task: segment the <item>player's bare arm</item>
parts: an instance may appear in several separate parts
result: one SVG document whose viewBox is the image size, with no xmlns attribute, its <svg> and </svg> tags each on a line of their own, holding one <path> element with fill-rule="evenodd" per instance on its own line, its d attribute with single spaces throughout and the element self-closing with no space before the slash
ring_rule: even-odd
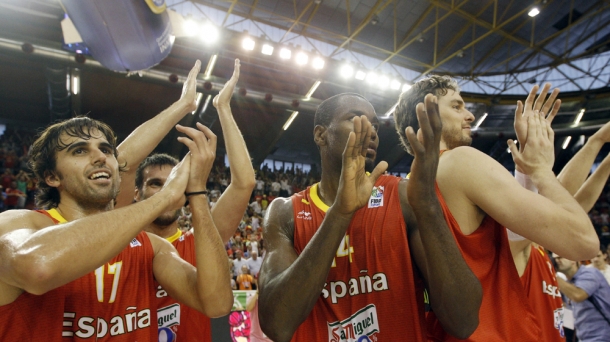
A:
<svg viewBox="0 0 610 342">
<path fill-rule="evenodd" d="M 414 151 L 414 160 L 411 167 L 411 175 L 409 180 L 402 180 L 400 186 L 401 202 L 408 230 L 409 242 L 413 257 L 425 280 L 430 297 L 430 303 L 444 330 L 458 338 L 468 338 L 476 329 L 479 322 L 478 317 L 482 296 L 482 289 L 479 281 L 466 263 L 446 222 L 435 191 L 436 172 L 439 159 L 439 148 L 441 132 L 441 122 L 436 103 L 436 97 L 427 94 L 424 103 L 420 103 L 416 108 L 420 129 L 421 143 L 411 127 L 407 128 L 406 135 Z"/>
<path fill-rule="evenodd" d="M 354 131 L 350 133 L 343 155 L 341 175 L 335 200 L 328 210 L 320 227 L 299 256 L 295 253 L 293 241 L 294 226 L 291 199 L 275 199 L 268 209 L 264 225 L 267 254 L 263 262 L 259 279 L 260 288 L 259 311 L 262 331 L 275 341 L 289 341 L 298 327 L 308 316 L 320 295 L 338 247 L 345 234 L 355 211 L 366 204 L 376 180 L 387 168 L 387 162 L 380 162 L 370 175 L 366 175 L 364 168 L 366 155 L 373 128 L 366 116 L 353 118 Z"/>
<path fill-rule="evenodd" d="M 56 226 L 49 218 L 39 213 L 24 210 L 16 211 L 8 211 L 0 214 L 0 281 L 2 305 L 12 302 L 24 291 L 36 294 L 42 294 L 78 278 L 94 270 L 121 251 L 144 227 L 165 211 L 178 208 L 182 204 L 181 200 L 188 180 L 188 173 L 184 172 L 175 174 L 166 184 L 163 190 L 156 196 L 127 207 L 81 218 L 66 214 L 67 210 L 62 213 L 69 222 Z"/>
<path fill-rule="evenodd" d="M 574 196 L 583 209 L 587 212 L 591 210 L 599 197 L 610 175 L 610 156 L 606 156 L 592 175 L 587 179 Z"/>
<path fill-rule="evenodd" d="M 229 280 L 225 275 L 229 272 L 224 245 L 212 218 L 206 194 L 198 193 L 206 190 L 206 184 L 208 176 L 215 158 L 216 144 L 216 136 L 206 126 L 200 126 L 199 130 L 178 125 L 177 129 L 188 136 L 177 139 L 186 145 L 190 152 L 185 158 L 184 162 L 189 162 L 189 176 L 186 190 L 191 206 L 195 241 L 196 261 L 196 268 L 181 259 L 173 247 L 167 242 L 155 236 L 155 240 L 162 241 L 152 245 L 160 248 L 156 251 L 153 267 L 156 278 L 170 296 L 186 304 L 211 317 L 217 317 L 225 315 L 231 310 L 233 298 Z"/>
<path fill-rule="evenodd" d="M 231 173 L 231 182 L 212 209 L 212 215 L 222 238 L 223 242 L 227 242 L 234 233 L 243 217 L 238 213 L 243 213 L 247 208 L 252 191 L 255 185 L 255 178 L 251 160 L 245 142 L 232 114 L 230 106 L 230 100 L 239 77 L 240 69 L 240 61 L 236 59 L 233 75 L 221 90 L 214 98 L 213 105 L 217 110 L 221 125 Z"/>
<path fill-rule="evenodd" d="M 588 139 L 584 146 L 575 154 L 562 170 L 558 176 L 558 179 L 571 194 L 575 194 L 582 185 L 589 174 L 591 167 L 594 162 L 597 155 L 605 143 L 610 142 L 610 122 L 607 123 Z"/>
<path fill-rule="evenodd" d="M 151 119 L 139 126 L 119 145 L 117 149 L 119 153 L 119 162 L 126 165 L 127 169 L 121 176 L 121 190 L 117 198 L 116 208 L 133 203 L 133 194 L 135 186 L 135 173 L 138 166 L 154 149 L 178 122 L 188 113 L 193 112 L 196 108 L 196 91 L 197 83 L 196 78 L 200 70 L 201 63 L 198 59 L 190 71 L 183 87 L 181 97 L 169 107 Z"/>
<path fill-rule="evenodd" d="M 520 164 L 525 174 L 530 176 L 540 195 L 534 193 L 521 187 L 508 171 L 504 167 L 488 156 L 472 148 L 462 147 L 444 153 L 440 163 L 437 180 L 442 189 L 457 196 L 449 196 L 448 205 L 460 210 L 452 211 L 463 232 L 468 235 L 476 229 L 486 214 L 521 236 L 575 260 L 588 259 L 596 254 L 599 242 L 589 218 L 572 196 L 561 185 L 551 170 L 555 155 L 539 154 L 534 167 Z M 552 144 L 553 132 L 544 118 L 539 113 L 528 118 L 528 144 Z M 513 143 L 510 143 L 511 150 L 517 163 L 527 158 L 520 159 L 521 154 Z M 529 153 L 538 150 L 526 148 L 523 153 Z M 480 170 L 488 171 L 481 175 Z"/>
</svg>

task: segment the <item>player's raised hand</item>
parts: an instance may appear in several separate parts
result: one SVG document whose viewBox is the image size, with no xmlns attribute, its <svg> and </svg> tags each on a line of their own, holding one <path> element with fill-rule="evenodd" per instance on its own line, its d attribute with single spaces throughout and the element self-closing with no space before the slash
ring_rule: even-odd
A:
<svg viewBox="0 0 610 342">
<path fill-rule="evenodd" d="M 215 108 L 219 108 L 219 106 L 230 106 L 230 100 L 234 91 L 235 86 L 238 81 L 240 72 L 240 60 L 235 58 L 234 71 L 232 77 L 231 77 L 217 95 L 213 98 L 213 104 Z"/>
<path fill-rule="evenodd" d="M 517 148 L 513 140 L 508 140 L 508 144 L 512 154 L 514 162 L 523 173 L 530 176 L 538 172 L 552 172 L 555 157 L 554 148 L 554 132 L 550 126 L 550 123 L 546 120 L 545 115 L 539 112 L 535 112 L 534 114 L 529 116 L 527 120 L 528 125 L 527 130 L 528 141 L 521 151 Z"/>
<path fill-rule="evenodd" d="M 431 94 L 425 96 L 424 103 L 418 103 L 416 107 L 416 113 L 420 127 L 417 136 L 412 127 L 407 127 L 405 131 L 406 136 L 413 149 L 414 155 L 414 159 L 411 166 L 411 175 L 407 187 L 407 193 L 409 201 L 413 205 L 420 203 L 424 203 L 423 199 L 428 198 L 432 199 L 436 197 L 435 192 L 435 183 L 440 151 L 440 142 L 442 129 L 440 116 L 438 108 L 437 97 Z"/>
<path fill-rule="evenodd" d="M 525 102 L 518 101 L 515 113 L 514 124 L 515 131 L 520 145 L 520 151 L 522 152 L 527 143 L 528 123 L 528 118 L 537 112 L 542 113 L 543 117 L 546 117 L 547 123 L 550 125 L 555 117 L 561 105 L 561 100 L 556 100 L 559 93 L 559 89 L 555 87 L 547 100 L 546 96 L 551 87 L 551 83 L 546 83 L 540 91 L 540 95 L 536 98 L 536 94 L 539 89 L 538 85 L 533 86 Z"/>
<path fill-rule="evenodd" d="M 201 64 L 200 60 L 197 60 L 195 64 L 192 69 L 191 69 L 183 86 L 180 101 L 182 101 L 186 107 L 186 113 L 195 111 L 197 107 L 196 98 L 196 91 L 197 83 L 196 78 L 199 73 Z"/>
<path fill-rule="evenodd" d="M 187 137 L 179 137 L 177 140 L 186 145 L 189 149 L 191 157 L 190 165 L 189 180 L 186 188 L 186 192 L 196 192 L 206 190 L 206 185 L 208 177 L 215 159 L 217 139 L 216 135 L 207 127 L 197 122 L 197 129 L 178 125 L 176 126 L 177 130 L 187 135 Z"/>
<path fill-rule="evenodd" d="M 366 174 L 365 167 L 366 157 L 367 151 L 371 143 L 371 136 L 374 128 L 365 116 L 353 118 L 354 131 L 350 132 L 342 158 L 342 168 L 337 195 L 333 207 L 339 212 L 343 214 L 352 214 L 366 204 L 370 196 L 374 185 L 378 177 L 385 172 L 388 166 L 387 162 L 383 161 L 379 163 L 369 175 Z"/>
<path fill-rule="evenodd" d="M 187 185 L 189 181 L 191 158 L 190 154 L 187 154 L 171 171 L 163 187 L 159 193 L 163 196 L 168 196 L 170 202 L 168 210 L 176 210 L 184 206 L 186 199 L 184 195 Z"/>
</svg>

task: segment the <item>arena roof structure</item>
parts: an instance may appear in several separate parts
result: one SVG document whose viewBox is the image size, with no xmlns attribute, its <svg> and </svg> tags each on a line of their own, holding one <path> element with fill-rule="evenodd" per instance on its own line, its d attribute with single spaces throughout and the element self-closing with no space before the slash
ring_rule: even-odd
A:
<svg viewBox="0 0 610 342">
<path fill-rule="evenodd" d="M 588 135 L 610 118 L 610 1 L 547 0 L 543 1 L 487 0 L 314 0 L 310 1 L 282 0 L 166 0 L 167 9 L 180 14 L 190 26 L 192 36 L 176 38 L 171 54 L 155 68 L 127 74 L 107 71 L 86 52 L 86 46 L 64 44 L 60 21 L 67 15 L 58 0 L 0 0 L 0 122 L 42 127 L 52 120 L 83 113 L 108 122 L 123 137 L 139 124 L 166 107 L 179 97 L 181 82 L 196 59 L 202 59 L 203 67 L 199 82 L 202 99 L 197 115 L 186 117 L 183 123 L 192 125 L 198 119 L 221 135 L 214 108 L 205 104 L 231 75 L 234 57 L 242 60 L 242 75 L 233 102 L 234 113 L 256 165 L 267 158 L 317 164 L 318 152 L 312 140 L 313 114 L 320 101 L 341 92 L 358 92 L 371 101 L 381 119 L 379 158 L 387 160 L 394 171 L 408 171 L 410 159 L 398 145 L 390 113 L 401 91 L 428 74 L 446 74 L 457 78 L 470 109 L 481 122 L 473 145 L 501 161 L 510 161 L 505 140 L 511 136 L 512 117 L 517 99 L 524 99 L 532 85 L 550 82 L 562 90 L 563 106 L 556 120 L 558 163 L 582 143 L 581 135 Z M 182 152 L 172 134 L 159 149 L 176 155 Z M 65 87 L 66 76 L 80 79 L 78 95 Z M 279 55 L 291 51 L 288 59 Z M 568 152 L 561 153 L 564 143 Z"/>
</svg>

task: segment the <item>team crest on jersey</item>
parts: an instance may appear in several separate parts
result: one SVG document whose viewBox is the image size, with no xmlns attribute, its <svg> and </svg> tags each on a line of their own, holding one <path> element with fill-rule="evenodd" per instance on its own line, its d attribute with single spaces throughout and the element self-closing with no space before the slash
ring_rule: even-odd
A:
<svg viewBox="0 0 610 342">
<path fill-rule="evenodd" d="M 185 239 L 185 235 L 184 235 L 180 236 L 181 237 L 177 240 L 181 241 L 184 241 Z"/>
<path fill-rule="evenodd" d="M 135 247 L 142 246 L 142 245 L 139 240 L 138 241 L 135 237 L 130 243 L 130 247 Z"/>
<path fill-rule="evenodd" d="M 369 304 L 355 313 L 351 316 L 344 320 L 331 323 L 327 323 L 328 327 L 328 342 L 372 342 L 377 341 L 377 335 L 379 332 L 379 325 L 375 304 Z"/>
<path fill-rule="evenodd" d="M 565 337 L 564 326 L 563 321 L 564 311 L 564 307 L 554 310 L 554 327 L 559 330 L 559 333 L 561 337 Z"/>
<path fill-rule="evenodd" d="M 369 200 L 368 204 L 368 208 L 374 208 L 381 207 L 383 206 L 383 202 L 384 186 L 375 186 L 377 187 L 373 187 Z"/>
<path fill-rule="evenodd" d="M 303 210 L 297 213 L 297 219 L 312 220 L 312 217 L 310 212 L 305 212 L 307 211 Z"/>
</svg>

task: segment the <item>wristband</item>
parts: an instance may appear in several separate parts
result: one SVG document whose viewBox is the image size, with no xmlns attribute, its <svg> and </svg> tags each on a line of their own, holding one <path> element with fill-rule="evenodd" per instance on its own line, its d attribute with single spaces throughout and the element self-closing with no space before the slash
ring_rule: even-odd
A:
<svg viewBox="0 0 610 342">
<path fill-rule="evenodd" d="M 522 173 L 516 170 L 515 171 L 515 178 L 522 187 L 535 193 L 538 193 L 538 190 L 531 180 L 529 176 Z"/>
<path fill-rule="evenodd" d="M 195 195 L 208 195 L 208 190 L 201 190 L 203 191 L 189 192 L 185 192 L 185 196 L 187 197 Z"/>
</svg>

